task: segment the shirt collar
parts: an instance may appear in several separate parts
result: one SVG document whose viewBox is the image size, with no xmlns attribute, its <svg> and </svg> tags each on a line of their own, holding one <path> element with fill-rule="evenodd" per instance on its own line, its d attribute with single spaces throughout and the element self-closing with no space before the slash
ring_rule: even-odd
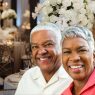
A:
<svg viewBox="0 0 95 95">
<path fill-rule="evenodd" d="M 68 78 L 69 76 L 62 65 L 60 67 L 54 75 L 55 76 L 59 78 Z M 42 76 L 43 76 L 41 71 L 39 67 L 37 65 L 34 71 L 33 79 L 36 79 Z"/>
<path fill-rule="evenodd" d="M 33 68 L 35 68 L 35 69 L 32 76 L 33 79 L 37 79 L 41 76 L 41 72 L 39 67 L 37 66 Z"/>
<path fill-rule="evenodd" d="M 72 91 L 74 85 L 73 82 L 72 82 L 67 89 L 65 89 L 61 95 L 73 95 L 71 91 Z"/>
<path fill-rule="evenodd" d="M 57 72 L 55 74 L 60 78 L 66 78 L 70 77 L 66 71 L 65 70 L 63 66 L 61 65 Z"/>
<path fill-rule="evenodd" d="M 81 93 L 87 89 L 93 86 L 94 84 L 95 86 L 95 67 L 94 69 L 88 80 L 86 84 L 82 90 Z"/>
</svg>

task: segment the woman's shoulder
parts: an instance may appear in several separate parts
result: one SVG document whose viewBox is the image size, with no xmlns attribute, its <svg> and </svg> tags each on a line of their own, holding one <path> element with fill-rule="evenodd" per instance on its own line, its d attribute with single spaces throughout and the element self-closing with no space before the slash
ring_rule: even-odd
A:
<svg viewBox="0 0 95 95">
<path fill-rule="evenodd" d="M 68 86 L 70 87 L 68 87 L 63 91 L 61 95 L 72 95 L 72 92 L 71 91 L 74 85 L 73 86 L 73 82 Z"/>
</svg>

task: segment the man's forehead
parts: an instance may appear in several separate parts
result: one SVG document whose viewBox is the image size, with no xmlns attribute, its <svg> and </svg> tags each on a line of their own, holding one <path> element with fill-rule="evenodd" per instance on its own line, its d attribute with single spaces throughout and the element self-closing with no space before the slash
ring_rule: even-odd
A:
<svg viewBox="0 0 95 95">
<path fill-rule="evenodd" d="M 53 31 L 48 29 L 42 29 L 34 31 L 31 33 L 31 37 L 33 34 L 41 33 L 44 32 L 42 33 L 46 32 L 53 33 L 55 34 L 54 29 Z"/>
<path fill-rule="evenodd" d="M 40 43 L 41 44 L 52 43 L 54 43 L 54 41 L 49 39 L 41 42 Z M 36 42 L 35 42 L 31 41 L 31 44 L 39 44 Z"/>
</svg>

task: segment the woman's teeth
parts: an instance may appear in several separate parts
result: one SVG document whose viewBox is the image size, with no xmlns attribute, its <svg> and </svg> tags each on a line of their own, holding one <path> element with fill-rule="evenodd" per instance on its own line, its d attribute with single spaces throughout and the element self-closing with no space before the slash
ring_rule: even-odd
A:
<svg viewBox="0 0 95 95">
<path fill-rule="evenodd" d="M 79 66 L 70 66 L 70 68 L 74 69 L 84 67 L 81 65 Z"/>
</svg>

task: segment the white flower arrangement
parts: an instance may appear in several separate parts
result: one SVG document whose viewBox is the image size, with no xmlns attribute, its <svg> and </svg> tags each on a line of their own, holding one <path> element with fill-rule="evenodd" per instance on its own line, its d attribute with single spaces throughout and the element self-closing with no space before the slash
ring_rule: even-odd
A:
<svg viewBox="0 0 95 95">
<path fill-rule="evenodd" d="M 16 12 L 12 9 L 6 9 L 8 10 L 4 10 L 1 15 L 1 19 L 7 19 L 8 18 L 9 19 L 14 18 L 18 17 L 17 16 Z"/>
<path fill-rule="evenodd" d="M 26 12 L 23 14 L 23 17 L 29 18 L 30 16 L 30 11 L 28 9 L 24 11 Z"/>
<path fill-rule="evenodd" d="M 24 19 L 24 23 L 23 21 L 21 28 L 24 29 L 30 29 L 30 20 L 29 22 L 30 16 L 30 12 L 27 8 L 27 11 L 26 9 L 23 15 Z"/>
<path fill-rule="evenodd" d="M 50 22 L 58 24 L 60 27 L 61 25 L 61 29 L 64 29 L 64 27 L 67 27 L 72 25 L 76 25 L 85 26 L 89 28 L 90 29 L 92 28 L 94 19 L 95 7 L 95 1 L 87 0 L 45 0 L 45 2 L 41 3 L 38 4 L 36 8 L 35 6 L 35 11 L 36 12 L 32 13 L 32 17 L 35 19 L 36 17 L 40 15 L 41 17 L 41 22 Z"/>
</svg>

